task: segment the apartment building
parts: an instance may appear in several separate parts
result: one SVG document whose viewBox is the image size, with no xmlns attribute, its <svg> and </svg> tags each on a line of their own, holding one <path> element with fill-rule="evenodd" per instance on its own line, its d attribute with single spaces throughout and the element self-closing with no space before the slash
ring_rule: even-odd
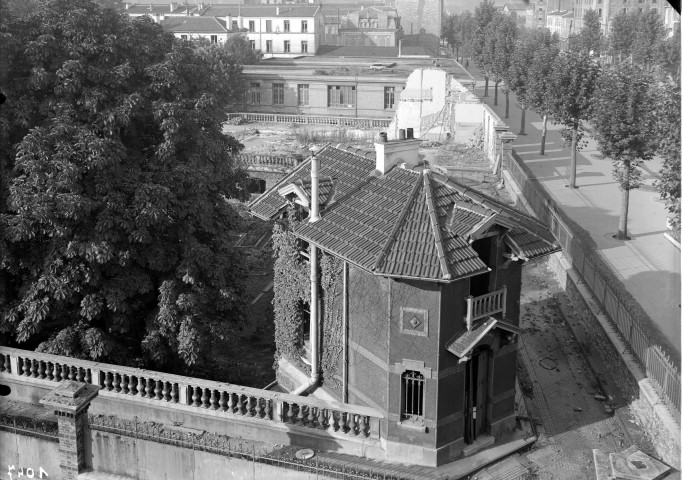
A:
<svg viewBox="0 0 682 480">
<path fill-rule="evenodd" d="M 174 16 L 160 19 L 159 23 L 165 31 L 173 33 L 175 37 L 185 40 L 206 39 L 213 43 L 223 43 L 230 37 L 236 35 L 243 35 L 246 33 L 238 29 L 230 30 L 225 20 L 220 18 L 214 17 Z"/>
</svg>

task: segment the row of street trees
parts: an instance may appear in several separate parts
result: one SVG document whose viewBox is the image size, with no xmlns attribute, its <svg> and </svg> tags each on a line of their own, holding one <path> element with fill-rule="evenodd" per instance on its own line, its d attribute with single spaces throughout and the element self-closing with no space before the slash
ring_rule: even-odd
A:
<svg viewBox="0 0 682 480">
<path fill-rule="evenodd" d="M 26 3 L 0 0 L 0 88 L 8 98 L 0 109 L 0 329 L 3 344 L 19 342 L 49 353 L 127 364 L 139 356 L 146 364 L 175 369 L 202 362 L 211 339 L 236 329 L 242 320 L 242 265 L 226 234 L 236 226 L 239 218 L 226 201 L 227 197 L 247 199 L 246 174 L 233 159 L 244 146 L 221 131 L 228 109 L 243 98 L 246 89 L 241 74 L 243 62 L 258 61 L 245 40 L 235 40 L 225 46 L 177 40 L 146 17 L 132 18 L 87 0 L 50 0 Z"/>
<path fill-rule="evenodd" d="M 505 118 L 509 118 L 509 91 L 515 92 L 522 113 L 519 134 L 525 134 L 525 112 L 528 107 L 543 117 L 540 153 L 544 154 L 548 117 L 563 126 L 562 137 L 571 147 L 571 162 L 568 187 L 577 188 L 576 175 L 577 152 L 584 145 L 586 121 L 591 125 L 601 153 L 613 162 L 614 174 L 622 193 L 622 205 L 617 238 L 627 238 L 627 215 L 630 191 L 641 186 L 641 164 L 657 155 L 665 158 L 658 189 L 667 203 L 674 224 L 679 231 L 680 215 L 680 94 L 680 25 L 671 38 L 667 38 L 660 15 L 653 11 L 621 13 L 614 18 L 612 31 L 608 40 L 603 38 L 597 13 L 589 10 L 585 15 L 583 29 L 569 39 L 569 49 L 561 52 L 558 37 L 545 29 L 527 29 L 518 27 L 514 19 L 497 11 L 492 0 L 483 0 L 471 15 L 458 15 L 456 20 L 445 20 L 443 38 L 452 45 L 451 38 L 459 38 L 452 28 L 473 32 L 462 36 L 460 48 L 470 56 L 484 76 L 486 82 L 484 96 L 488 96 L 488 83 L 491 78 L 495 84 L 494 105 L 498 104 L 498 86 L 502 81 L 506 99 Z M 610 57 L 599 57 L 602 52 L 608 52 Z"/>
</svg>

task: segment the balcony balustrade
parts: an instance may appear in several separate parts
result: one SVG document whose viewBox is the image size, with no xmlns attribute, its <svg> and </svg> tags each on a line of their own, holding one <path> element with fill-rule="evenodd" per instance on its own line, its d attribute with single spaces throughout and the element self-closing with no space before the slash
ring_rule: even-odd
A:
<svg viewBox="0 0 682 480">
<path fill-rule="evenodd" d="M 504 285 L 501 289 L 480 296 L 474 297 L 470 295 L 466 299 L 467 306 L 466 321 L 467 329 L 471 329 L 473 322 L 479 319 L 498 313 L 502 313 L 503 319 L 506 313 L 506 303 L 507 289 Z"/>
</svg>

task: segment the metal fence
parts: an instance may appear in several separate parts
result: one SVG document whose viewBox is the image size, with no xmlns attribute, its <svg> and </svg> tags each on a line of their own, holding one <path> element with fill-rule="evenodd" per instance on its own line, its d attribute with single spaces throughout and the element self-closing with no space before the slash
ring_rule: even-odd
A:
<svg viewBox="0 0 682 480">
<path fill-rule="evenodd" d="M 391 124 L 391 119 L 345 117 L 284 114 L 277 114 L 246 112 L 228 114 L 229 120 L 239 117 L 243 118 L 249 121 L 258 122 L 283 123 L 291 123 L 319 125 L 344 126 L 354 128 L 382 128 L 387 127 Z"/>
<path fill-rule="evenodd" d="M 110 416 L 106 416 L 89 414 L 90 429 L 94 430 L 195 450 L 236 458 L 244 460 L 317 475 L 323 478 L 331 478 L 348 480 L 365 479 L 388 480 L 413 480 L 412 477 L 398 476 L 382 470 L 374 470 L 355 467 L 348 467 L 340 462 L 334 463 L 320 458 L 316 455 L 309 459 L 297 459 L 291 449 L 280 452 L 274 451 L 267 445 L 228 436 L 205 432 L 193 432 L 177 429 L 153 422 L 139 422 L 136 416 L 133 420 Z"/>
<path fill-rule="evenodd" d="M 580 275 L 604 311 L 617 327 L 641 364 L 645 368 L 648 378 L 658 386 L 662 394 L 673 407 L 679 421 L 680 409 L 680 375 L 679 370 L 662 348 L 647 332 L 652 320 L 640 312 L 635 312 L 625 299 L 621 287 L 612 280 L 614 274 L 608 275 L 609 268 L 595 250 L 574 234 L 563 219 L 565 215 L 554 203 L 542 185 L 530 175 L 520 159 L 512 152 L 506 159 L 506 168 L 524 197 L 540 220 L 548 226 L 563 249 L 563 253 L 570 259 L 574 268 Z"/>
<path fill-rule="evenodd" d="M 5 412 L 0 412 L 0 430 L 11 432 L 15 434 L 19 434 L 38 438 L 54 442 L 58 442 L 58 426 L 57 422 L 44 421 L 26 417 L 12 415 Z"/>
</svg>

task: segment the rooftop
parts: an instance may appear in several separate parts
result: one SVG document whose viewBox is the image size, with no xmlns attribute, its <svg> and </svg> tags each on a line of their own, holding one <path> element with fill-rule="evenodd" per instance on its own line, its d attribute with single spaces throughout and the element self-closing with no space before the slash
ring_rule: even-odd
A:
<svg viewBox="0 0 682 480">
<path fill-rule="evenodd" d="M 534 258 L 560 250 L 549 231 L 535 219 L 493 199 L 427 169 L 419 171 L 394 167 L 383 175 L 375 174 L 375 154 L 340 145 L 336 147 L 328 146 L 320 152 L 320 177 L 334 178 L 333 201 L 321 210 L 321 219 L 314 223 L 303 223 L 293 232 L 298 236 L 351 263 L 377 275 L 447 282 L 460 278 L 485 272 L 489 269 L 470 245 L 475 238 L 493 228 L 505 230 L 503 237 L 514 254 L 523 259 Z M 256 217 L 269 220 L 278 216 L 288 203 L 277 191 L 281 186 L 298 183 L 302 188 L 310 174 L 310 160 L 307 160 L 275 186 L 251 203 L 250 210 Z"/>
<path fill-rule="evenodd" d="M 238 5 L 235 4 L 231 5 L 214 5 L 209 7 L 201 13 L 205 16 L 236 16 L 240 15 L 243 17 L 314 17 L 321 8 L 317 5 Z"/>
<path fill-rule="evenodd" d="M 169 17 L 159 23 L 165 31 L 178 33 L 183 32 L 189 32 L 199 34 L 211 34 L 228 33 L 225 20 L 214 17 Z"/>
</svg>

